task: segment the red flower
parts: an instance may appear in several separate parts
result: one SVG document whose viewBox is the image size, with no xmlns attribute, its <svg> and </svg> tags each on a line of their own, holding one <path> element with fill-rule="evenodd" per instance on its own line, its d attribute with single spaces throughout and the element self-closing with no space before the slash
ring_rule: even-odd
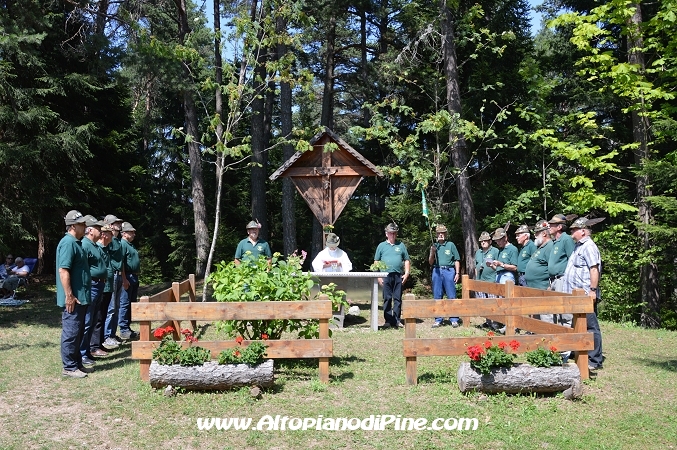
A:
<svg viewBox="0 0 677 450">
<path fill-rule="evenodd" d="M 238 350 L 236 350 L 233 354 L 234 356 L 239 358 L 241 355 L 240 351 Z"/>
<path fill-rule="evenodd" d="M 153 334 L 155 338 L 160 339 L 161 339 L 164 337 L 165 333 L 165 329 L 163 328 L 157 328 L 154 332 Z"/>
<path fill-rule="evenodd" d="M 243 341 L 244 340 L 242 336 L 238 336 L 235 340 L 238 344 L 241 344 Z"/>
<path fill-rule="evenodd" d="M 495 336 L 495 333 L 493 331 L 489 331 L 487 334 L 487 336 Z"/>
<path fill-rule="evenodd" d="M 498 343 L 498 347 L 503 350 L 504 349 L 505 349 L 508 344 L 506 344 L 506 343 L 502 341 Z"/>
<path fill-rule="evenodd" d="M 551 346 L 550 349 L 550 351 L 555 352 L 557 352 L 557 348 L 553 346 Z"/>
<path fill-rule="evenodd" d="M 491 348 L 492 344 L 492 342 L 488 340 L 484 343 L 484 347 L 487 349 Z"/>
<path fill-rule="evenodd" d="M 484 351 L 481 346 L 477 345 L 472 346 L 468 347 L 467 352 L 467 353 L 471 360 L 477 361 L 481 359 L 481 355 L 485 352 Z"/>
<path fill-rule="evenodd" d="M 263 333 L 261 336 L 262 341 L 263 340 L 267 340 L 269 338 L 268 334 Z"/>
<path fill-rule="evenodd" d="M 188 336 L 188 335 L 192 335 L 192 331 L 188 329 L 183 329 L 182 331 L 181 329 L 181 334 Z"/>
<path fill-rule="evenodd" d="M 173 327 L 171 326 L 169 326 L 165 328 L 165 332 L 168 334 L 170 334 L 174 332 L 175 331 Z"/>
<path fill-rule="evenodd" d="M 520 344 L 518 341 L 514 340 L 511 340 L 509 344 L 513 351 L 515 351 L 519 348 Z"/>
</svg>

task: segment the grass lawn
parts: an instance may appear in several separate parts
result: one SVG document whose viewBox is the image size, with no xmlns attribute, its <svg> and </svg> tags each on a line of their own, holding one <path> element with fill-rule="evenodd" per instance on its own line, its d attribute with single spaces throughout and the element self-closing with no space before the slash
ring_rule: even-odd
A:
<svg viewBox="0 0 677 450">
<path fill-rule="evenodd" d="M 49 284 L 29 286 L 30 303 L 17 307 L 0 307 L 0 390 L 0 449 L 54 448 L 139 449 L 151 448 L 204 449 L 398 448 L 435 449 L 457 448 L 480 449 L 677 448 L 677 333 L 602 322 L 606 367 L 594 378 L 585 382 L 583 399 L 571 402 L 559 396 L 461 394 L 456 384 L 456 370 L 465 357 L 442 357 L 420 358 L 418 366 L 419 385 L 413 387 L 406 385 L 402 346 L 403 330 L 370 331 L 368 324 L 368 305 L 362 305 L 362 319 L 348 321 L 346 329 L 333 332 L 334 356 L 330 363 L 331 383 L 325 386 L 318 381 L 316 360 L 276 361 L 276 384 L 258 400 L 251 397 L 248 389 L 214 393 L 182 393 L 169 398 L 140 380 L 138 362 L 130 359 L 130 345 L 124 345 L 98 361 L 95 372 L 82 380 L 62 378 L 59 349 L 60 313 Z M 341 417 L 365 419 L 372 415 L 399 415 L 404 418 L 478 418 L 479 425 L 476 431 L 399 431 L 389 427 L 382 431 L 275 431 L 197 430 L 197 419 L 212 417 L 250 417 L 254 424 L 267 414 L 298 418 Z M 421 337 L 485 334 L 476 328 L 430 328 L 431 320 L 417 326 Z"/>
</svg>

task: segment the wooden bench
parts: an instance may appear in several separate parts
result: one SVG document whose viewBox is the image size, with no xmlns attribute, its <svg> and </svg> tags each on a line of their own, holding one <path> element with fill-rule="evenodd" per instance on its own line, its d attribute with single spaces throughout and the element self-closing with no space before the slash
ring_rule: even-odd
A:
<svg viewBox="0 0 677 450">
<path fill-rule="evenodd" d="M 422 318 L 445 317 L 464 317 L 466 327 L 469 322 L 469 317 L 480 316 L 504 323 L 506 327 L 506 340 L 515 340 L 520 343 L 519 354 L 543 345 L 554 346 L 560 351 L 575 351 L 575 360 L 581 374 L 581 379 L 589 378 L 587 350 L 594 349 L 594 341 L 592 333 L 587 332 L 586 314 L 594 312 L 592 299 L 582 290 L 576 290 L 573 294 L 569 294 L 516 286 L 511 282 L 500 284 L 471 280 L 465 274 L 462 279 L 463 289 L 463 299 L 439 300 L 428 299 L 416 300 L 414 294 L 406 294 L 403 299 L 402 316 L 405 322 L 405 338 L 403 342 L 403 354 L 406 360 L 406 382 L 411 385 L 417 384 L 417 356 L 456 356 L 466 354 L 468 346 L 483 345 L 487 336 L 422 339 L 416 337 L 416 320 Z M 534 314 L 564 314 L 573 313 L 573 328 L 548 323 L 524 316 Z M 485 292 L 501 296 L 497 298 L 469 298 L 472 291 Z M 514 335 L 515 328 L 533 332 L 534 335 Z"/>
<path fill-rule="evenodd" d="M 180 340 L 181 321 L 190 321 L 194 330 L 198 321 L 245 320 L 271 320 L 280 319 L 319 320 L 319 339 L 266 340 L 268 358 L 276 359 L 285 358 L 319 358 L 319 379 L 326 384 L 329 380 L 329 358 L 333 356 L 333 342 L 329 337 L 329 324 L 332 319 L 332 303 L 325 294 L 316 301 L 231 302 L 195 302 L 194 278 L 192 274 L 190 279 L 181 283 L 174 283 L 172 288 L 152 296 L 141 297 L 140 302 L 132 304 L 132 320 L 140 323 L 140 340 L 132 343 L 132 358 L 140 360 L 141 379 L 149 381 L 149 370 L 153 351 L 157 346 L 158 340 L 151 334 L 151 321 L 166 321 L 162 326 L 173 325 L 175 331 L 174 340 Z M 200 341 L 196 344 L 211 351 L 213 359 L 217 359 L 221 351 L 239 346 L 233 339 L 229 341 Z M 180 297 L 187 292 L 190 299 L 186 302 L 181 302 Z M 251 341 L 243 341 L 242 345 L 248 345 Z"/>
</svg>

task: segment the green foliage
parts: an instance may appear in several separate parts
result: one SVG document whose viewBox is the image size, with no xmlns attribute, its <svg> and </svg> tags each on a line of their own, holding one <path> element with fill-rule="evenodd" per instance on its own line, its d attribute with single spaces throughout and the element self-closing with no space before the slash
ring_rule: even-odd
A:
<svg viewBox="0 0 677 450">
<path fill-rule="evenodd" d="M 350 306 L 346 299 L 346 292 L 342 290 L 338 289 L 337 290 L 338 286 L 334 283 L 330 283 L 327 285 L 322 285 L 318 293 L 318 297 L 321 294 L 327 295 L 331 301 L 334 310 L 339 310 L 341 306 L 348 307 Z"/>
<path fill-rule="evenodd" d="M 537 367 L 548 367 L 556 365 L 562 365 L 562 357 L 560 353 L 553 347 L 547 349 L 543 347 L 538 347 L 536 350 L 525 353 L 526 360 L 530 364 Z"/>
<path fill-rule="evenodd" d="M 468 347 L 467 353 L 470 358 L 470 366 L 481 373 L 486 375 L 490 374 L 493 369 L 512 366 L 516 355 L 508 352 L 507 350 L 509 347 L 516 351 L 520 343 L 514 340 L 508 344 L 503 341 L 499 341 L 497 345 L 493 345 L 492 340 L 487 340 L 483 346 L 475 345 Z"/>
<path fill-rule="evenodd" d="M 267 346 L 262 341 L 253 341 L 246 348 L 239 347 L 222 351 L 219 355 L 218 362 L 220 364 L 246 364 L 253 365 L 261 363 L 266 355 Z"/>
<path fill-rule="evenodd" d="M 305 258 L 305 251 L 301 256 L 291 255 L 284 261 L 279 253 L 274 253 L 270 266 L 263 255 L 257 261 L 246 255 L 241 264 L 237 265 L 233 261 L 217 263 L 215 271 L 211 273 L 207 282 L 212 283 L 214 299 L 221 302 L 272 301 L 306 301 L 310 299 L 311 289 L 316 283 L 309 273 L 303 272 L 301 268 Z M 238 335 L 250 339 L 266 334 L 272 339 L 279 339 L 284 331 L 300 331 L 300 335 L 308 336 L 307 328 L 312 326 L 312 321 L 286 320 L 269 320 L 265 321 L 225 321 L 217 322 L 217 328 L 231 336 Z"/>
<path fill-rule="evenodd" d="M 153 350 L 152 358 L 162 365 L 169 365 L 178 364 L 184 366 L 191 366 L 200 365 L 211 359 L 211 352 L 206 349 L 192 345 L 186 349 L 182 349 L 181 343 L 174 340 L 172 334 L 166 334 L 162 339 L 159 346 Z"/>
</svg>

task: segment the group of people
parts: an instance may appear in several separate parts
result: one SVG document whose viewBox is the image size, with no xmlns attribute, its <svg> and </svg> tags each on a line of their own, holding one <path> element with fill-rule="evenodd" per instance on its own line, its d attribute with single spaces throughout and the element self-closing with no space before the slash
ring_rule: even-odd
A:
<svg viewBox="0 0 677 450">
<path fill-rule="evenodd" d="M 63 367 L 62 376 L 83 378 L 93 371 L 97 358 L 108 356 L 108 352 L 118 347 L 123 341 L 134 339 L 138 336 L 130 327 L 131 317 L 131 303 L 137 300 L 139 281 L 140 260 L 138 252 L 132 243 L 135 238 L 135 230 L 133 226 L 111 214 L 100 220 L 90 215 L 83 216 L 78 210 L 70 210 L 65 217 L 66 233 L 57 246 L 56 257 L 56 273 L 57 305 L 63 308 L 62 315 L 61 354 Z"/>
<path fill-rule="evenodd" d="M 4 264 L 0 265 L 0 298 L 4 298 L 13 297 L 14 293 L 18 286 L 25 285 L 27 284 L 27 279 L 31 271 L 29 266 L 25 264 L 24 259 L 21 257 L 14 258 L 10 253 L 6 257 Z"/>
<path fill-rule="evenodd" d="M 594 313 L 587 314 L 587 327 L 594 337 L 594 349 L 589 352 L 589 368 L 594 371 L 603 367 L 602 339 L 597 316 L 597 305 L 599 301 L 599 283 L 601 272 L 601 258 L 599 250 L 591 237 L 591 228 L 599 219 L 578 218 L 570 225 L 571 234 L 567 233 L 567 217 L 557 213 L 549 220 L 539 220 L 532 229 L 526 225 L 519 226 L 515 232 L 518 247 L 509 241 L 507 228 L 498 228 L 491 234 L 483 230 L 478 239 L 480 246 L 475 255 L 476 280 L 505 284 L 508 280 L 518 285 L 569 293 L 576 289 L 583 289 L 594 301 Z M 410 276 L 410 258 L 405 244 L 397 238 L 399 228 L 394 222 L 385 227 L 385 240 L 377 246 L 373 265 L 389 275 L 378 280 L 383 290 L 384 328 L 401 328 L 402 286 Z M 460 255 L 454 243 L 447 240 L 448 229 L 440 223 L 435 229 L 436 241 L 430 248 L 428 261 L 432 268 L 433 299 L 456 299 L 456 286 L 460 275 Z M 316 256 L 311 264 L 315 272 L 349 272 L 353 267 L 347 254 L 338 247 L 340 240 L 336 234 L 330 232 L 326 238 L 326 248 Z M 238 244 L 234 263 L 239 264 L 247 252 L 255 258 L 263 254 L 270 260 L 272 254 L 268 243 L 258 237 L 260 225 L 255 220 L 246 225 L 248 236 Z M 542 314 L 536 317 L 543 321 L 572 326 L 572 314 Z M 488 320 L 485 325 L 505 333 L 503 325 Z M 438 316 L 431 327 L 436 328 L 444 324 L 444 319 Z M 451 327 L 459 327 L 459 317 L 449 317 Z M 475 292 L 477 298 L 494 297 L 491 293 Z"/>
</svg>

